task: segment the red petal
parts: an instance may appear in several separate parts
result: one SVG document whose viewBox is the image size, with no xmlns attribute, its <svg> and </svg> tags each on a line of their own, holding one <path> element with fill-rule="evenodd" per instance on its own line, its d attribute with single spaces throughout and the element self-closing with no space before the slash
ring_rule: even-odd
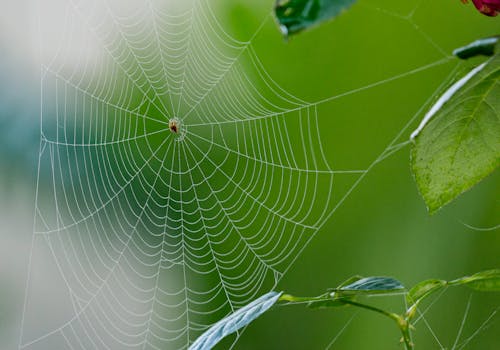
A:
<svg viewBox="0 0 500 350">
<path fill-rule="evenodd" d="M 478 10 L 480 12 L 488 16 L 497 16 L 500 11 L 500 0 L 472 0 L 475 6 Z"/>
</svg>

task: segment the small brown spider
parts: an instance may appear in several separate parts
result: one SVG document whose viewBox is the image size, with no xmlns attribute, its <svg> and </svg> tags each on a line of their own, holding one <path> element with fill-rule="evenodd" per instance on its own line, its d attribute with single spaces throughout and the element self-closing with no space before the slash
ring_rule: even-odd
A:
<svg viewBox="0 0 500 350">
<path fill-rule="evenodd" d="M 168 125 L 171 132 L 177 134 L 179 131 L 179 121 L 176 119 L 170 119 Z"/>
</svg>

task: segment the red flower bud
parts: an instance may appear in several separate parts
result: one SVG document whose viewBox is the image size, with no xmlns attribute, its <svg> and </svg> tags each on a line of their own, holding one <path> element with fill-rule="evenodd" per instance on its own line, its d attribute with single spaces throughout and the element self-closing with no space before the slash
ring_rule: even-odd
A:
<svg viewBox="0 0 500 350">
<path fill-rule="evenodd" d="M 500 12 L 500 0 L 472 0 L 475 6 L 478 10 L 480 12 L 488 16 L 497 16 Z M 462 0 L 463 3 L 467 3 L 467 0 Z"/>
</svg>

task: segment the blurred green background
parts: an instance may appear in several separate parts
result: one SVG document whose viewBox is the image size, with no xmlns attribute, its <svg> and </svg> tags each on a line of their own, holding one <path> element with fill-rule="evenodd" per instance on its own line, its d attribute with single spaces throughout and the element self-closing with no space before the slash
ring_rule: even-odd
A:
<svg viewBox="0 0 500 350">
<path fill-rule="evenodd" d="M 472 5 L 464 6 L 458 0 L 434 1 L 402 1 L 392 0 L 360 1 L 338 19 L 285 41 L 269 14 L 274 1 L 262 0 L 252 2 L 217 0 L 212 3 L 225 30 L 240 40 L 248 40 L 264 21 L 264 26 L 252 40 L 253 48 L 274 80 L 292 94 L 310 102 L 318 101 L 402 75 L 402 77 L 320 104 L 318 108 L 320 128 L 324 150 L 333 169 L 367 169 L 402 130 L 397 142 L 405 142 L 423 115 L 419 110 L 441 85 L 478 61 L 460 63 L 452 58 L 441 64 L 414 74 L 405 73 L 447 58 L 453 49 L 476 39 L 500 32 L 498 19 L 485 17 L 477 13 Z M 297 295 L 317 295 L 355 274 L 393 276 L 408 286 L 427 278 L 451 279 L 500 265 L 500 230 L 479 231 L 469 227 L 488 228 L 500 224 L 500 175 L 498 171 L 479 185 L 433 216 L 429 216 L 414 184 L 409 165 L 409 148 L 407 147 L 375 165 L 320 230 L 278 285 L 278 289 Z M 2 28 L 0 46 L 3 56 L 0 68 L 0 221 L 0 348 L 17 348 L 32 230 L 39 135 L 39 84 L 37 48 L 36 6 L 27 1 L 12 5 L 0 16 Z M 380 316 L 350 309 L 332 310 L 311 310 L 299 307 L 279 307 L 268 313 L 247 328 L 234 349 L 323 349 L 339 334 L 332 349 L 399 349 L 399 335 L 395 326 Z M 460 341 L 473 334 L 500 304 L 499 296 L 458 289 L 447 291 L 430 309 L 425 317 L 444 348 L 453 348 L 469 300 L 470 309 Z M 466 349 L 498 349 L 500 342 L 500 318 L 494 315 L 486 328 L 471 340 Z M 424 323 L 420 321 L 415 332 L 416 349 L 440 349 L 439 344 Z M 347 175 L 336 178 L 335 185 L 341 195 L 356 180 Z M 356 317 L 341 335 L 340 330 L 354 313 Z M 387 305 L 400 311 L 400 298 Z M 226 341 L 219 348 L 229 347 Z"/>
</svg>

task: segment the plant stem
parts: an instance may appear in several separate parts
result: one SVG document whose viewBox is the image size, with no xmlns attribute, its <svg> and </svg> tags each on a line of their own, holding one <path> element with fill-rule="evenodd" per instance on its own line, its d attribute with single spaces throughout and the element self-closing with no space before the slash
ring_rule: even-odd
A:
<svg viewBox="0 0 500 350">
<path fill-rule="evenodd" d="M 279 299 L 279 301 L 283 301 L 288 302 L 293 304 L 296 303 L 301 303 L 319 301 L 324 301 L 331 300 L 331 298 L 326 296 L 310 297 L 299 297 L 288 294 L 282 294 Z"/>
<path fill-rule="evenodd" d="M 359 307 L 373 311 L 384 315 L 392 319 L 397 322 L 399 322 L 400 316 L 398 315 L 370 305 L 360 303 L 350 300 L 342 300 L 342 304 L 343 303 Z"/>
<path fill-rule="evenodd" d="M 369 305 L 357 302 L 352 300 L 339 298 L 338 301 L 344 304 L 358 307 L 366 309 L 383 315 L 395 321 L 402 334 L 404 344 L 406 350 L 413 350 L 413 344 L 411 340 L 410 322 L 409 318 L 404 318 L 403 316 Z M 282 294 L 279 300 L 293 304 L 309 303 L 312 302 L 334 300 L 331 296 L 324 295 L 316 297 L 299 297 L 288 294 Z"/>
<path fill-rule="evenodd" d="M 410 323 L 405 318 L 400 315 L 386 311 L 382 309 L 369 305 L 364 304 L 349 300 L 342 300 L 343 303 L 355 306 L 362 308 L 379 313 L 395 321 L 402 334 L 406 350 L 413 350 L 413 344 L 411 338 Z"/>
<path fill-rule="evenodd" d="M 401 317 L 402 324 L 401 322 L 401 325 L 398 321 L 398 325 L 401 331 L 406 350 L 413 350 L 413 343 L 411 339 L 410 323 L 409 323 Z"/>
</svg>

